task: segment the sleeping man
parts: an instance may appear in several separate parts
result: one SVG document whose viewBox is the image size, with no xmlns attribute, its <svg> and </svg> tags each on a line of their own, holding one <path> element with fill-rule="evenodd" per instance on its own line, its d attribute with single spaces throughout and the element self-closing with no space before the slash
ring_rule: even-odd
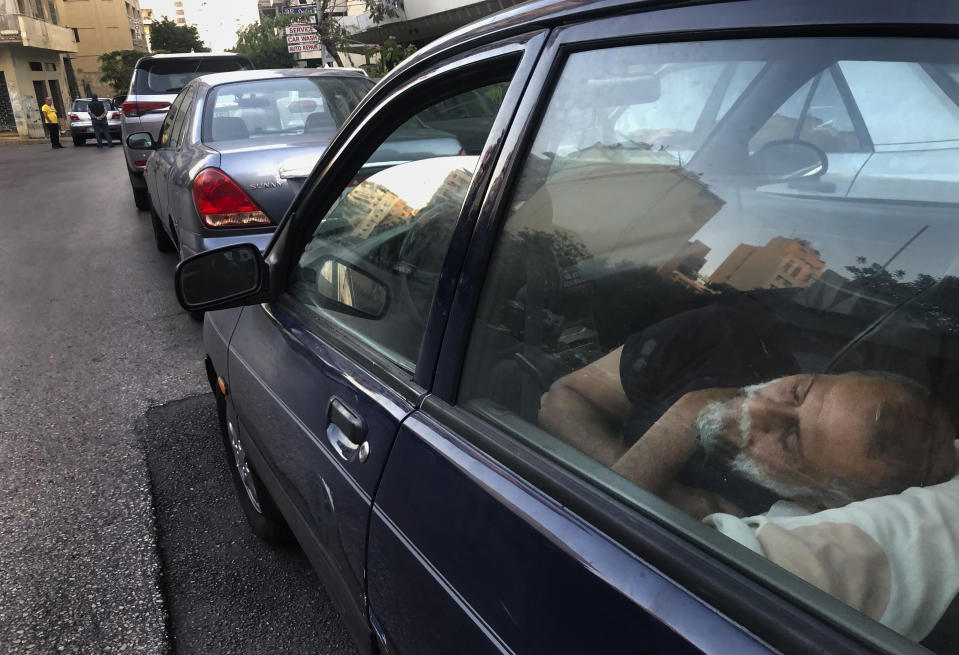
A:
<svg viewBox="0 0 959 655">
<path fill-rule="evenodd" d="M 959 589 L 959 481 L 956 477 L 955 430 L 946 412 L 933 401 L 925 388 L 905 377 L 875 372 L 818 375 L 800 374 L 790 354 L 777 346 L 758 315 L 715 306 L 675 316 L 630 338 L 622 348 L 556 381 L 542 398 L 539 420 L 543 427 L 630 480 L 902 634 L 919 641 L 930 632 Z"/>
</svg>

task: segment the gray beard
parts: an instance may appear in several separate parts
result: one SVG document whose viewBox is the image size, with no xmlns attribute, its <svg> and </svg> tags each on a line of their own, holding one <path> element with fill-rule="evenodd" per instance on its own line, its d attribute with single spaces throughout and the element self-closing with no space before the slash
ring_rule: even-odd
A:
<svg viewBox="0 0 959 655">
<path fill-rule="evenodd" d="M 839 507 L 856 500 L 858 496 L 839 481 L 833 481 L 824 485 L 810 486 L 784 482 L 772 478 L 760 464 L 742 450 L 750 441 L 750 415 L 746 409 L 758 390 L 766 385 L 761 384 L 743 388 L 741 393 L 744 400 L 737 411 L 728 401 L 711 401 L 698 414 L 696 422 L 699 442 L 708 456 L 716 458 L 739 476 L 770 491 L 779 497 L 791 500 L 812 508 Z M 731 427 L 737 427 L 742 437 L 742 444 L 736 444 L 726 436 Z"/>
</svg>

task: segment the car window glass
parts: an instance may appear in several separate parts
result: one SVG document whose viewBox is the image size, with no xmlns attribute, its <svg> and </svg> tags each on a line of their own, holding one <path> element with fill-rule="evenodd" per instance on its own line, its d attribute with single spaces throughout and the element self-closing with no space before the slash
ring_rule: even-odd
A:
<svg viewBox="0 0 959 655">
<path fill-rule="evenodd" d="M 183 95 L 181 94 L 176 98 L 167 111 L 161 124 L 158 139 L 158 148 L 163 148 L 174 147 L 171 141 L 173 124 L 179 114 L 183 101 Z"/>
<path fill-rule="evenodd" d="M 321 317 L 340 326 L 408 371 L 413 371 L 445 253 L 479 158 L 468 154 L 461 140 L 477 138 L 477 126 L 467 121 L 441 131 L 427 125 L 419 114 L 401 124 L 373 153 L 319 224 L 295 268 L 290 295 Z M 479 127 L 488 134 L 493 121 L 480 118 Z M 460 93 L 450 99 L 459 102 Z"/>
<path fill-rule="evenodd" d="M 171 137 L 166 147 L 173 148 L 177 148 L 182 143 L 184 134 L 190 113 L 191 105 L 196 93 L 196 88 L 192 87 L 185 92 L 180 104 L 177 114 L 171 128 Z"/>
<path fill-rule="evenodd" d="M 846 61 L 839 63 L 871 136 L 876 146 L 895 144 L 928 145 L 935 148 L 943 142 L 959 141 L 959 107 L 933 80 L 921 64 L 913 62 Z"/>
<path fill-rule="evenodd" d="M 251 69 L 252 67 L 247 60 L 236 57 L 226 58 L 202 58 L 154 60 L 136 71 L 135 85 L 134 93 L 142 95 L 171 94 L 179 93 L 186 84 L 196 77 L 210 73 L 235 71 Z"/>
<path fill-rule="evenodd" d="M 813 144 L 828 153 L 857 152 L 864 149 L 837 85 L 834 71 L 830 70 L 818 75 L 792 95 L 766 122 L 750 141 L 750 152 L 756 152 L 770 141 L 797 139 Z"/>
<path fill-rule="evenodd" d="M 303 135 L 308 139 L 330 138 L 373 85 L 369 79 L 330 76 L 317 77 L 288 77 L 220 85 L 213 90 L 206 105 L 204 123 L 204 141 L 209 143 L 227 140 L 246 139 L 263 140 L 278 136 L 297 137 Z"/>
<path fill-rule="evenodd" d="M 693 154 L 714 123 L 720 119 L 762 67 L 758 62 L 729 62 L 707 63 L 697 62 L 665 66 L 655 71 L 634 66 L 634 73 L 653 72 L 661 85 L 658 99 L 612 109 L 613 114 L 621 112 L 613 125 L 618 135 L 628 136 L 630 141 L 646 144 L 687 157 Z M 660 126 L 652 133 L 647 128 L 651 123 Z"/>
<path fill-rule="evenodd" d="M 693 538 L 695 526 L 724 544 L 733 559 L 758 554 L 912 640 L 935 645 L 954 638 L 951 603 L 959 590 L 959 495 L 956 448 L 959 377 L 959 192 L 959 144 L 947 142 L 938 150 L 888 149 L 889 164 L 873 168 L 862 155 L 854 186 L 827 192 L 821 178 L 840 154 L 823 154 L 824 146 L 852 147 L 852 133 L 836 79 L 827 79 L 839 62 L 876 62 L 911 78 L 894 89 L 925 88 L 924 66 L 959 60 L 951 41 L 819 38 L 628 46 L 569 55 L 520 171 L 485 279 L 456 403 L 632 504 L 636 510 L 674 518 L 674 529 Z M 689 127 L 686 95 L 655 79 L 674 71 L 696 71 L 687 84 L 731 64 L 759 61 L 764 67 L 688 157 L 639 139 L 625 148 L 608 105 L 628 98 L 651 108 L 632 112 L 630 131 L 648 134 Z M 929 125 L 948 125 L 957 109 L 930 90 Z M 911 122 L 912 99 L 885 106 L 890 124 Z M 917 126 L 910 138 L 947 135 Z M 785 573 L 776 588 L 792 589 Z"/>
</svg>

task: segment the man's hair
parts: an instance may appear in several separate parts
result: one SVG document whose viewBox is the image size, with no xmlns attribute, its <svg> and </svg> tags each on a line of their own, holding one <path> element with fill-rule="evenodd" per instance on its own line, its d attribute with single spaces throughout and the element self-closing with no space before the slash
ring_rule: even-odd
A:
<svg viewBox="0 0 959 655">
<path fill-rule="evenodd" d="M 894 467 L 893 475 L 882 483 L 877 491 L 884 493 L 897 493 L 911 486 L 936 484 L 952 477 L 947 471 L 936 480 L 923 480 L 923 467 L 933 441 L 947 437 L 951 440 L 954 434 L 954 428 L 949 435 L 944 433 L 940 427 L 947 425 L 953 428 L 950 416 L 927 387 L 906 376 L 884 371 L 865 371 L 851 374 L 895 384 L 902 393 L 899 397 L 888 397 L 879 405 L 869 438 L 867 456 L 871 458 L 882 458 Z"/>
<path fill-rule="evenodd" d="M 91 100 L 94 101 L 98 100 L 98 98 L 97 94 L 93 93 L 92 95 L 91 93 Z"/>
</svg>

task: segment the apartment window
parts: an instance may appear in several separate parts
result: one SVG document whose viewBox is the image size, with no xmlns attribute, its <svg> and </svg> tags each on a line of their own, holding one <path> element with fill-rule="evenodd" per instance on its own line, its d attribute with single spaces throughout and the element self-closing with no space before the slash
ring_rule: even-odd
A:
<svg viewBox="0 0 959 655">
<path fill-rule="evenodd" d="M 46 71 L 56 71 L 56 64 L 51 62 L 44 62 L 43 65 L 43 69 Z"/>
<path fill-rule="evenodd" d="M 186 23 L 185 18 L 181 17 L 177 17 L 176 22 L 179 24 L 184 24 Z"/>
<path fill-rule="evenodd" d="M 31 71 L 43 71 L 43 66 L 41 62 L 30 61 L 29 66 Z"/>
<path fill-rule="evenodd" d="M 73 35 L 74 33 L 75 42 L 79 42 L 80 41 L 78 28 L 74 27 L 73 29 L 72 27 Z"/>
<path fill-rule="evenodd" d="M 183 16 L 184 14 L 184 10 L 182 9 L 176 9 L 175 12 L 175 14 L 179 16 Z"/>
<path fill-rule="evenodd" d="M 55 25 L 59 25 L 58 16 L 55 4 L 52 0 L 48 0 L 47 5 L 50 18 L 50 22 Z"/>
</svg>

